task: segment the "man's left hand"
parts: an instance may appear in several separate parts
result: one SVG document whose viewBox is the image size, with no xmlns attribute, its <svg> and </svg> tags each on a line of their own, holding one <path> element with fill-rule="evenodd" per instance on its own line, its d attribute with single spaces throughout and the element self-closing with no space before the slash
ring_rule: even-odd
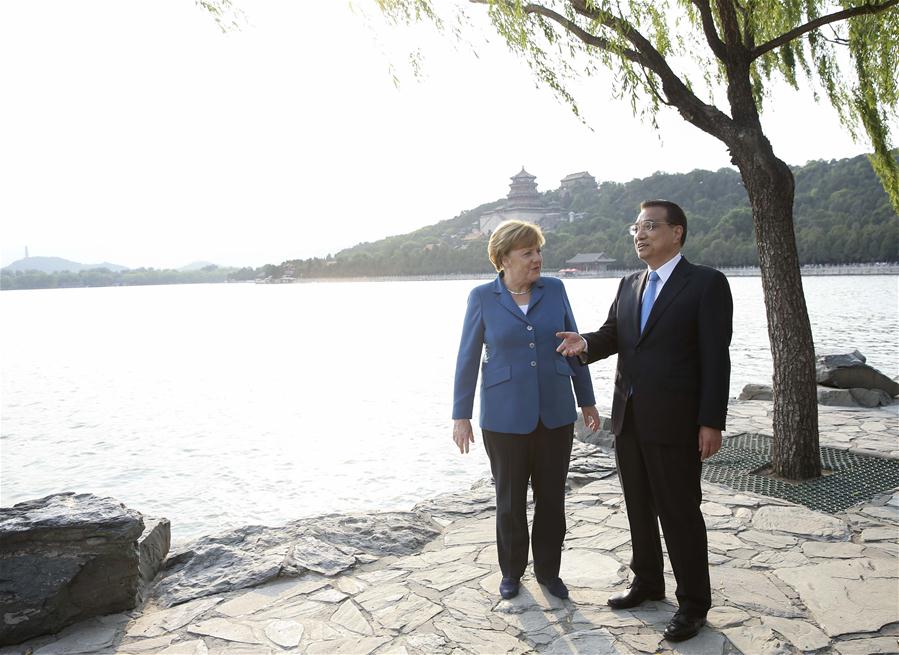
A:
<svg viewBox="0 0 899 655">
<path fill-rule="evenodd" d="M 713 428 L 706 426 L 700 426 L 699 431 L 698 448 L 701 455 L 701 460 L 705 460 L 719 451 L 722 441 L 722 433 L 720 429 Z"/>
</svg>

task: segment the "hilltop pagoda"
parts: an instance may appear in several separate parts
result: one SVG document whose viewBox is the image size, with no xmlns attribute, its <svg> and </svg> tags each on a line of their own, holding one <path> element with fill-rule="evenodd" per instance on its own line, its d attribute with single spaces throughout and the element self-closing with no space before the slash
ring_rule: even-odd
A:
<svg viewBox="0 0 899 655">
<path fill-rule="evenodd" d="M 506 199 L 498 209 L 483 214 L 480 219 L 480 230 L 482 234 L 490 234 L 502 221 L 514 219 L 531 222 L 537 224 L 546 229 L 550 229 L 559 223 L 562 217 L 561 208 L 557 203 L 546 202 L 537 190 L 536 176 L 529 174 L 523 166 L 521 171 L 511 178 L 510 190 Z"/>
</svg>

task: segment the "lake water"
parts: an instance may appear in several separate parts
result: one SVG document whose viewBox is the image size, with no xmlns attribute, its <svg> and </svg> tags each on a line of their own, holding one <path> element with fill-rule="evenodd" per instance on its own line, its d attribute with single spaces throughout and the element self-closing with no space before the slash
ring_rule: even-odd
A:
<svg viewBox="0 0 899 655">
<path fill-rule="evenodd" d="M 2 428 L 0 432 L 0 503 L 4 505 L 67 490 L 112 496 L 145 514 L 169 517 L 177 541 L 249 523 L 279 524 L 298 517 L 336 511 L 408 509 L 424 498 L 465 487 L 490 473 L 479 439 L 472 454 L 461 457 L 452 445 L 450 415 L 453 369 L 467 294 L 476 281 L 311 283 L 287 285 L 194 285 L 1 292 Z M 899 276 L 821 277 L 804 279 L 817 348 L 858 348 L 873 366 L 894 377 L 899 371 Z M 732 278 L 735 307 L 731 396 L 748 382 L 770 382 L 771 366 L 760 278 Z M 617 279 L 574 279 L 565 281 L 581 331 L 596 329 L 604 319 L 619 283 Z M 609 413 L 614 359 L 590 366 L 601 413 Z"/>
</svg>

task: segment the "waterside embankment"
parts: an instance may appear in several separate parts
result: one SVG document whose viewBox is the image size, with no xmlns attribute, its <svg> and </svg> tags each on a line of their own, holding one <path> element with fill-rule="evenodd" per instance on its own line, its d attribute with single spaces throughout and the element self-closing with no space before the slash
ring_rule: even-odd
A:
<svg viewBox="0 0 899 655">
<path fill-rule="evenodd" d="M 182 594 L 175 605 L 157 590 L 140 610 L 83 621 L 55 635 L 0 650 L 0 655 L 71 653 L 198 655 L 210 653 L 495 653 L 675 653 L 754 654 L 809 652 L 852 655 L 899 651 L 899 488 L 892 488 L 846 510 L 829 514 L 780 500 L 703 482 L 703 510 L 708 527 L 713 599 L 708 626 L 695 638 L 679 645 L 662 641 L 660 633 L 676 608 L 673 577 L 667 572 L 668 597 L 631 610 L 613 611 L 605 605 L 607 596 L 627 586 L 630 545 L 625 510 L 612 456 L 596 447 L 578 442 L 574 452 L 567 505 L 568 527 L 561 574 L 572 591 L 569 601 L 554 599 L 528 574 L 518 598 L 500 601 L 495 549 L 493 490 L 489 482 L 420 504 L 398 522 L 357 519 L 357 543 L 336 543 L 319 559 L 343 562 L 333 569 L 283 571 L 250 588 L 228 588 L 220 584 L 232 572 L 227 559 L 205 588 L 176 585 Z M 821 445 L 896 458 L 899 454 L 899 404 L 875 409 L 820 407 Z M 300 552 L 313 564 L 310 525 L 300 534 L 277 528 L 248 532 L 240 548 L 248 558 L 267 552 L 283 537 L 295 563 Z M 770 401 L 731 401 L 729 435 L 770 430 Z M 185 571 L 203 539 L 171 555 L 179 565 L 168 572 Z M 379 545 L 396 541 L 409 552 L 377 553 Z M 326 533 L 327 516 L 320 521 L 318 537 Z M 412 532 L 423 539 L 413 547 Z M 165 590 L 165 576 L 155 589 Z M 191 574 L 181 578 L 189 586 Z"/>
<path fill-rule="evenodd" d="M 496 273 L 461 273 L 457 274 L 435 274 L 380 276 L 336 277 L 313 277 L 292 279 L 292 283 L 329 282 L 355 282 L 455 280 L 493 279 Z M 800 268 L 802 276 L 881 275 L 899 275 L 899 263 L 881 263 L 876 264 L 805 265 Z M 585 271 L 569 274 L 563 274 L 550 270 L 544 270 L 542 274 L 570 279 L 619 278 L 644 269 L 638 267 L 628 269 L 613 269 L 597 271 Z M 752 266 L 742 267 L 719 268 L 727 277 L 761 277 L 760 268 Z"/>
</svg>

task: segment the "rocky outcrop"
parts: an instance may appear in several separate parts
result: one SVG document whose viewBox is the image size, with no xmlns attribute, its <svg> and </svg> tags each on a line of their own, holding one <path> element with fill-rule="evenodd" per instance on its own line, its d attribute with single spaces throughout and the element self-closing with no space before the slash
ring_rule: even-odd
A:
<svg viewBox="0 0 899 655">
<path fill-rule="evenodd" d="M 893 404 L 893 398 L 885 391 L 881 389 L 853 388 L 837 388 L 820 385 L 817 388 L 817 401 L 819 405 L 851 407 L 863 407 L 872 408 L 886 406 Z M 773 401 L 773 392 L 771 386 L 758 384 L 746 384 L 738 398 L 742 401 L 746 400 Z"/>
<path fill-rule="evenodd" d="M 444 524 L 458 519 L 472 516 L 495 509 L 495 490 L 491 479 L 485 479 L 477 482 L 470 489 L 446 494 L 421 502 L 413 508 L 413 512 L 422 512 Z"/>
<path fill-rule="evenodd" d="M 609 452 L 614 449 L 614 434 L 612 431 L 611 417 L 601 416 L 599 429 L 595 431 L 590 431 L 585 425 L 581 416 L 575 424 L 575 435 L 577 439 L 585 443 L 597 446 L 604 450 Z"/>
<path fill-rule="evenodd" d="M 157 552 L 155 559 L 148 556 L 144 568 L 144 579 L 152 579 L 168 545 L 168 522 L 164 519 L 155 521 L 145 540 L 140 539 L 145 534 L 143 517 L 114 499 L 70 492 L 52 495 L 0 509 L 0 617 L 0 644 L 18 643 L 33 636 L 53 632 L 81 619 L 134 608 L 138 601 L 141 585 L 141 544 L 146 543 L 146 550 Z"/>
<path fill-rule="evenodd" d="M 309 571 L 329 576 L 341 573 L 360 563 L 367 563 L 388 555 L 402 556 L 415 553 L 441 533 L 441 526 L 421 512 L 394 512 L 360 515 L 329 515 L 295 521 L 281 527 L 249 526 L 202 538 L 185 546 L 170 556 L 162 576 L 154 588 L 152 595 L 154 602 L 165 608 L 202 597 L 262 584 L 280 576 L 297 576 Z"/>
<path fill-rule="evenodd" d="M 816 367 L 817 383 L 822 386 L 844 389 L 854 389 L 882 390 L 891 397 L 899 396 L 899 384 L 876 369 L 866 364 L 866 357 L 856 350 L 850 353 L 836 353 L 818 354 Z"/>
<path fill-rule="evenodd" d="M 495 509 L 495 491 L 489 480 L 476 484 L 468 490 L 446 495 L 419 504 L 412 511 L 357 515 L 331 515 L 295 521 L 282 527 L 250 526 L 199 539 L 174 552 L 167 561 L 165 570 L 153 589 L 152 602 L 162 607 L 169 607 L 199 598 L 259 585 L 280 577 L 300 576 L 309 572 L 331 577 L 385 556 L 405 556 L 417 553 L 442 533 L 442 525 Z M 575 488 L 615 474 L 615 460 L 599 447 L 577 441 L 573 443 L 568 484 Z M 487 526 L 488 542 L 495 538 L 494 523 Z"/>
<path fill-rule="evenodd" d="M 881 389 L 871 389 L 857 388 L 841 389 L 819 386 L 817 395 L 819 404 L 833 406 L 866 407 L 870 408 L 891 405 L 894 399 L 885 391 Z"/>
<path fill-rule="evenodd" d="M 754 384 L 747 384 L 744 387 L 738 399 L 741 400 L 762 400 L 769 401 L 773 400 L 773 390 L 770 385 Z"/>
<path fill-rule="evenodd" d="M 140 578 L 139 597 L 140 602 L 144 600 L 156 576 L 162 568 L 171 544 L 171 529 L 169 520 L 164 518 L 148 518 L 144 517 L 144 531 L 138 541 L 139 555 L 139 574 Z"/>
<path fill-rule="evenodd" d="M 296 527 L 247 529 L 243 548 L 270 547 L 278 534 L 291 529 L 300 537 L 285 548 L 296 571 L 309 563 L 322 569 L 351 555 L 358 565 L 337 575 L 325 575 L 310 568 L 298 577 L 283 577 L 252 587 L 163 608 L 150 601 L 137 612 L 91 619 L 1 653 L 45 655 L 239 654 L 304 653 L 422 653 L 452 655 L 464 652 L 503 653 L 732 653 L 771 653 L 822 652 L 845 655 L 895 653 L 899 608 L 896 535 L 899 528 L 899 488 L 886 489 L 874 498 L 831 516 L 783 501 L 702 482 L 702 512 L 707 526 L 713 599 L 707 627 L 683 646 L 673 649 L 660 632 L 677 608 L 670 571 L 666 568 L 667 597 L 627 612 L 609 610 L 608 595 L 627 588 L 632 550 L 621 486 L 614 475 L 581 486 L 573 483 L 566 498 L 567 526 L 560 574 L 572 591 L 566 602 L 550 595 L 527 568 L 518 597 L 508 601 L 499 599 L 493 488 L 488 479 L 466 490 L 420 504 L 443 530 L 422 549 L 405 531 L 406 520 L 437 528 L 417 512 L 397 515 L 405 520 L 338 516 L 304 519 L 302 532 Z M 821 445 L 899 458 L 895 436 L 896 406 L 889 410 L 821 408 Z M 771 432 L 771 403 L 735 402 L 728 413 L 731 432 Z M 594 447 L 575 442 L 572 460 L 592 455 L 603 465 L 578 475 L 604 476 L 609 457 Z M 393 558 L 392 529 L 397 528 L 400 547 L 416 552 Z M 339 543 L 326 533 L 337 524 L 337 534 L 360 532 Z"/>
<path fill-rule="evenodd" d="M 610 476 L 616 472 L 616 464 L 613 456 L 614 436 L 612 435 L 610 443 L 608 447 L 589 443 L 584 443 L 578 440 L 573 442 L 569 465 L 568 484 L 570 488 L 577 488 Z"/>
</svg>

